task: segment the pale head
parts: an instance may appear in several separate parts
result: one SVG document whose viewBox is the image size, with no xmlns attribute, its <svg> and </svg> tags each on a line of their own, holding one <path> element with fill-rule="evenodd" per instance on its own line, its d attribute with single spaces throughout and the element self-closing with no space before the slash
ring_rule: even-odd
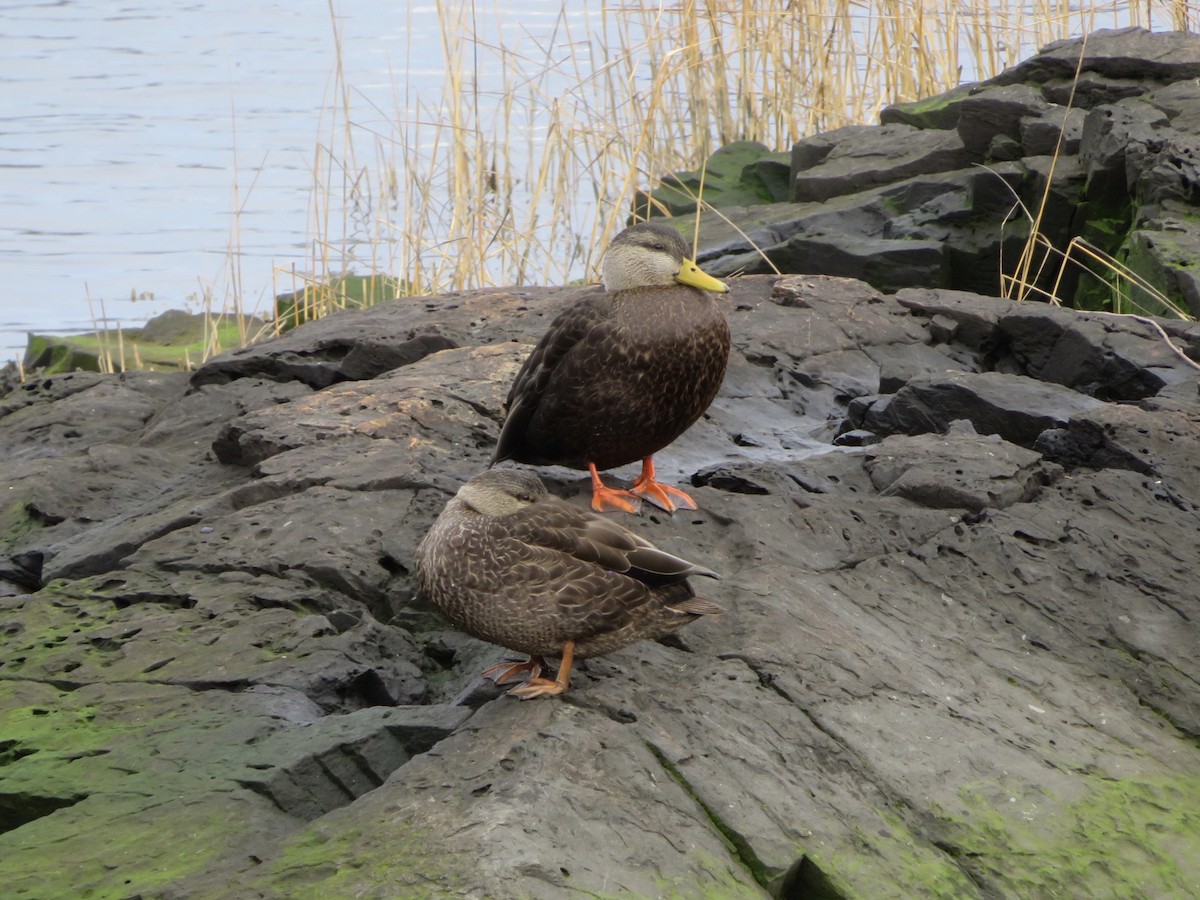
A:
<svg viewBox="0 0 1200 900">
<path fill-rule="evenodd" d="M 728 287 L 722 282 L 706 274 L 690 259 L 688 246 L 678 231 L 668 225 L 652 222 L 646 222 L 629 227 L 617 235 L 609 245 L 602 262 L 603 283 L 607 291 L 618 291 L 633 288 L 681 283 L 709 291 L 721 293 L 728 291 Z"/>
<path fill-rule="evenodd" d="M 511 515 L 530 505 L 548 493 L 537 474 L 519 469 L 488 469 L 470 478 L 458 491 L 455 499 L 484 516 L 493 517 Z"/>
</svg>

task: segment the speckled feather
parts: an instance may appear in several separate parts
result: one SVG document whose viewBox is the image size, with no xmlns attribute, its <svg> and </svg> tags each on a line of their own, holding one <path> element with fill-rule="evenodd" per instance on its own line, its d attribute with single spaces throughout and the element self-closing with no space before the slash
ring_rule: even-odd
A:
<svg viewBox="0 0 1200 900">
<path fill-rule="evenodd" d="M 492 463 L 508 459 L 535 465 L 557 464 L 583 470 L 593 461 L 599 469 L 608 469 L 647 458 L 675 440 L 705 412 L 722 384 L 731 341 L 726 320 L 712 294 L 683 284 L 667 283 L 590 293 L 559 315 L 537 344 L 517 376 L 507 399 L 508 412 Z M 679 260 L 688 250 L 677 232 L 663 225 L 640 226 Z"/>
<path fill-rule="evenodd" d="M 604 655 L 636 641 L 667 635 L 703 615 L 719 612 L 717 605 L 697 597 L 687 579 L 691 575 L 717 576 L 711 570 L 661 550 L 612 521 L 581 510 L 549 494 L 535 474 L 519 470 L 489 470 L 472 478 L 448 504 L 418 548 L 418 577 L 425 593 L 460 629 L 489 642 L 536 656 L 558 656 L 565 641 L 576 640 L 576 658 Z"/>
</svg>

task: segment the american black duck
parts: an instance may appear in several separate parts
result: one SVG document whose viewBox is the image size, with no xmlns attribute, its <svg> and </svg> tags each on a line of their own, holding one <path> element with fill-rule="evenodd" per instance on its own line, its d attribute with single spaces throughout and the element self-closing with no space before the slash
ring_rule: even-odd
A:
<svg viewBox="0 0 1200 900">
<path fill-rule="evenodd" d="M 568 686 L 573 659 L 604 655 L 634 642 L 664 636 L 704 615 L 720 612 L 719 606 L 696 596 L 687 578 L 692 575 L 718 576 L 712 570 L 667 553 L 609 519 L 584 511 L 548 493 L 536 473 L 518 469 L 493 469 L 474 476 L 451 499 L 417 549 L 417 573 L 423 591 L 456 626 L 481 639 L 530 655 L 530 661 L 503 663 L 483 673 L 500 685 L 527 675 L 527 679 L 509 692 L 522 699 L 560 693 Z M 540 677 L 547 656 L 562 656 L 556 679 Z"/>
<path fill-rule="evenodd" d="M 561 465 L 591 472 L 595 511 L 615 508 L 635 512 L 642 497 L 667 510 L 697 507 L 685 492 L 656 480 L 652 456 L 689 428 L 709 406 L 722 384 L 730 347 L 729 327 L 711 292 L 728 292 L 728 286 L 700 270 L 690 259 L 687 245 L 675 228 L 660 223 L 642 223 L 624 230 L 612 241 L 601 263 L 605 291 L 590 293 L 558 315 L 524 363 L 507 397 L 507 415 L 491 465 L 506 459 L 534 465 Z M 641 460 L 644 465 L 630 492 L 606 487 L 597 472 Z"/>
</svg>

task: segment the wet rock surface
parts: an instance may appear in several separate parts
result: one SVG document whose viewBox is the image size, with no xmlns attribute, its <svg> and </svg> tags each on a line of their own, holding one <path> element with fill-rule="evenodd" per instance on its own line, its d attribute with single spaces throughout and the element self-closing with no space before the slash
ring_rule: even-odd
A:
<svg viewBox="0 0 1200 900">
<path fill-rule="evenodd" d="M 622 518 L 657 543 L 723 573 L 705 592 L 727 610 L 667 638 L 583 663 L 564 697 L 521 703 L 478 684 L 478 673 L 504 652 L 455 632 L 415 593 L 414 548 L 450 494 L 489 459 L 510 379 L 547 322 L 579 289 L 501 290 L 402 300 L 308 324 L 278 340 L 214 359 L 194 374 L 65 375 L 17 386 L 0 405 L 0 868 L 8 896 L 284 897 L 441 896 L 999 897 L 1083 893 L 1183 897 L 1200 889 L 1200 728 L 1196 561 L 1200 556 L 1200 329 L 1186 322 L 1122 318 L 921 287 L 888 297 L 862 282 L 821 276 L 745 276 L 724 300 L 735 342 L 724 390 L 702 421 L 658 458 L 660 476 L 689 485 L 700 511 Z M 586 504 L 588 481 L 575 471 L 543 470 L 552 490 Z"/>
</svg>

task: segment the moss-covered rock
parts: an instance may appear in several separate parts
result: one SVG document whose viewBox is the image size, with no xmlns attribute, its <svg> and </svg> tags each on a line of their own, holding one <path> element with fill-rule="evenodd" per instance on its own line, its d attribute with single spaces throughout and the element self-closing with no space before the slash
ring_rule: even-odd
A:
<svg viewBox="0 0 1200 900">
<path fill-rule="evenodd" d="M 209 356 L 242 346 L 261 335 L 266 323 L 254 317 L 215 316 L 172 310 L 152 319 L 143 327 L 61 336 L 30 334 L 23 362 L 26 371 L 38 370 L 47 375 L 76 371 L 121 372 L 133 369 L 148 370 L 191 370 Z"/>
<path fill-rule="evenodd" d="M 632 221 L 665 215 L 678 216 L 694 212 L 700 200 L 713 207 L 743 206 L 782 201 L 788 198 L 789 178 L 788 153 L 775 153 L 758 141 L 739 141 L 725 145 L 712 154 L 701 169 L 676 173 L 666 176 L 658 186 L 648 193 L 639 191 L 635 197 Z"/>
</svg>

